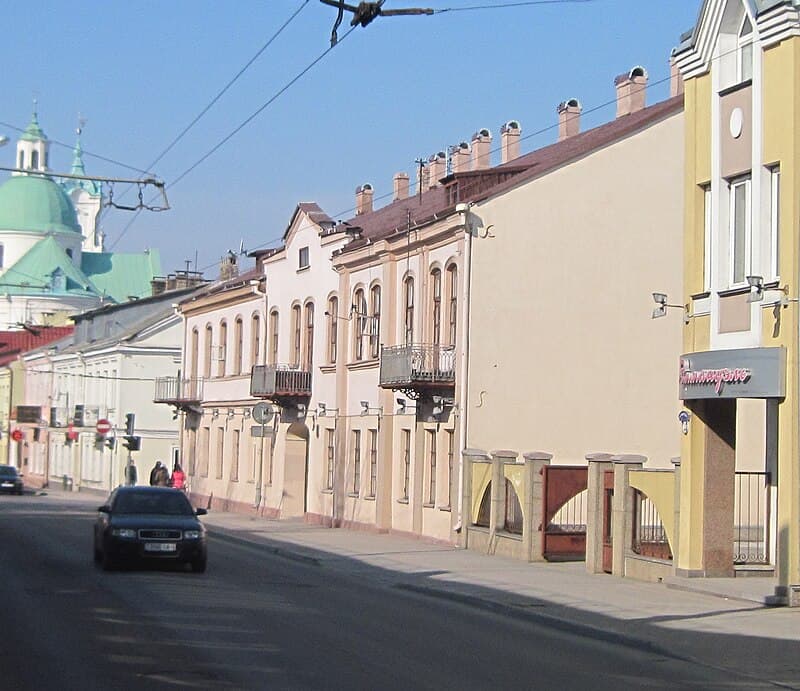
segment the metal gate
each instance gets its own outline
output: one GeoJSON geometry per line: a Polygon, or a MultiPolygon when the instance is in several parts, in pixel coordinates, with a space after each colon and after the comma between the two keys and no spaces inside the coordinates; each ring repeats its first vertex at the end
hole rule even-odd
{"type": "Polygon", "coordinates": [[[586,544],[586,515],[587,511],[586,494],[588,479],[588,467],[570,467],[546,466],[542,469],[543,481],[543,555],[546,560],[585,560],[586,544]]]}

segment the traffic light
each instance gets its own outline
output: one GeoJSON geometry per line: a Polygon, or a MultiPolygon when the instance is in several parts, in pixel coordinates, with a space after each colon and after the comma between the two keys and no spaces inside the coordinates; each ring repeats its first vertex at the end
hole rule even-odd
{"type": "Polygon", "coordinates": [[[130,451],[139,451],[141,446],[141,437],[139,436],[126,435],[124,438],[123,445],[130,451]]]}
{"type": "Polygon", "coordinates": [[[128,413],[125,415],[126,427],[126,436],[134,436],[135,414],[133,413],[128,413]]]}
{"type": "Polygon", "coordinates": [[[114,437],[109,437],[105,439],[105,446],[111,450],[113,451],[115,449],[116,443],[116,438],[114,437]]]}

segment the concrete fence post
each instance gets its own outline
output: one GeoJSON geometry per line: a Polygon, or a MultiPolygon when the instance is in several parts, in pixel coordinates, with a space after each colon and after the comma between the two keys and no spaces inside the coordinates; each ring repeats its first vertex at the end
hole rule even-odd
{"type": "Polygon", "coordinates": [[[515,463],[518,453],[510,450],[496,450],[491,452],[492,462],[491,512],[490,517],[490,538],[489,553],[494,553],[496,542],[495,538],[497,531],[503,529],[505,521],[505,483],[504,464],[509,463],[515,463]]]}
{"type": "Polygon", "coordinates": [[[542,525],[544,505],[543,486],[543,468],[550,465],[554,454],[538,451],[523,453],[526,468],[525,475],[525,503],[523,507],[524,520],[523,535],[524,551],[527,561],[544,561],[543,550],[543,531],[546,526],[542,525]]]}
{"type": "Polygon", "coordinates": [[[673,557],[672,563],[673,571],[672,575],[676,575],[676,569],[678,560],[677,557],[679,548],[680,532],[680,495],[681,473],[681,457],[676,457],[671,459],[674,469],[674,517],[673,540],[674,544],[671,546],[673,557]]]}
{"type": "Polygon", "coordinates": [[[586,568],[589,573],[602,573],[603,534],[604,516],[604,473],[614,467],[611,462],[612,454],[597,452],[585,455],[588,464],[587,485],[587,514],[586,537],[586,556],[585,560],[586,568]]]}
{"type": "Polygon", "coordinates": [[[490,457],[486,451],[468,448],[462,451],[463,472],[461,522],[461,530],[459,540],[459,546],[466,549],[469,545],[469,533],[471,529],[473,519],[472,515],[473,497],[473,464],[476,462],[486,462],[490,461],[490,457]]]}
{"type": "Polygon", "coordinates": [[[647,460],[646,456],[630,454],[614,455],[612,461],[614,465],[614,495],[612,505],[612,529],[613,555],[612,574],[623,578],[625,574],[625,556],[632,551],[632,543],[634,531],[633,521],[634,513],[633,491],[630,486],[628,473],[632,470],[639,470],[647,460]]]}

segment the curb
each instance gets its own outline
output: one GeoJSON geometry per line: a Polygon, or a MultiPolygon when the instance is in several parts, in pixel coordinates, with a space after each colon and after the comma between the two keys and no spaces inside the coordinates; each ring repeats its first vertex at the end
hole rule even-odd
{"type": "Polygon", "coordinates": [[[228,541],[249,547],[256,547],[270,554],[292,561],[318,567],[323,563],[317,558],[302,554],[296,551],[274,546],[267,539],[261,538],[249,538],[238,535],[236,531],[216,526],[210,526],[206,525],[208,536],[217,537],[223,537],[228,541]]]}

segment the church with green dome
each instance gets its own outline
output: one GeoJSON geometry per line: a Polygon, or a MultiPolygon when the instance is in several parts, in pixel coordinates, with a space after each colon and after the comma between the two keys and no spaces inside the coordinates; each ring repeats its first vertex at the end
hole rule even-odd
{"type": "Polygon", "coordinates": [[[152,249],[139,253],[111,253],[104,250],[105,237],[97,222],[103,205],[103,187],[96,181],[81,178],[86,175],[79,130],[70,171],[71,177],[60,179],[50,169],[49,142],[34,113],[30,123],[17,142],[14,173],[0,185],[0,330],[36,325],[64,325],[70,317],[103,304],[119,303],[152,295],[152,279],[162,274],[158,252],[152,249]]]}

